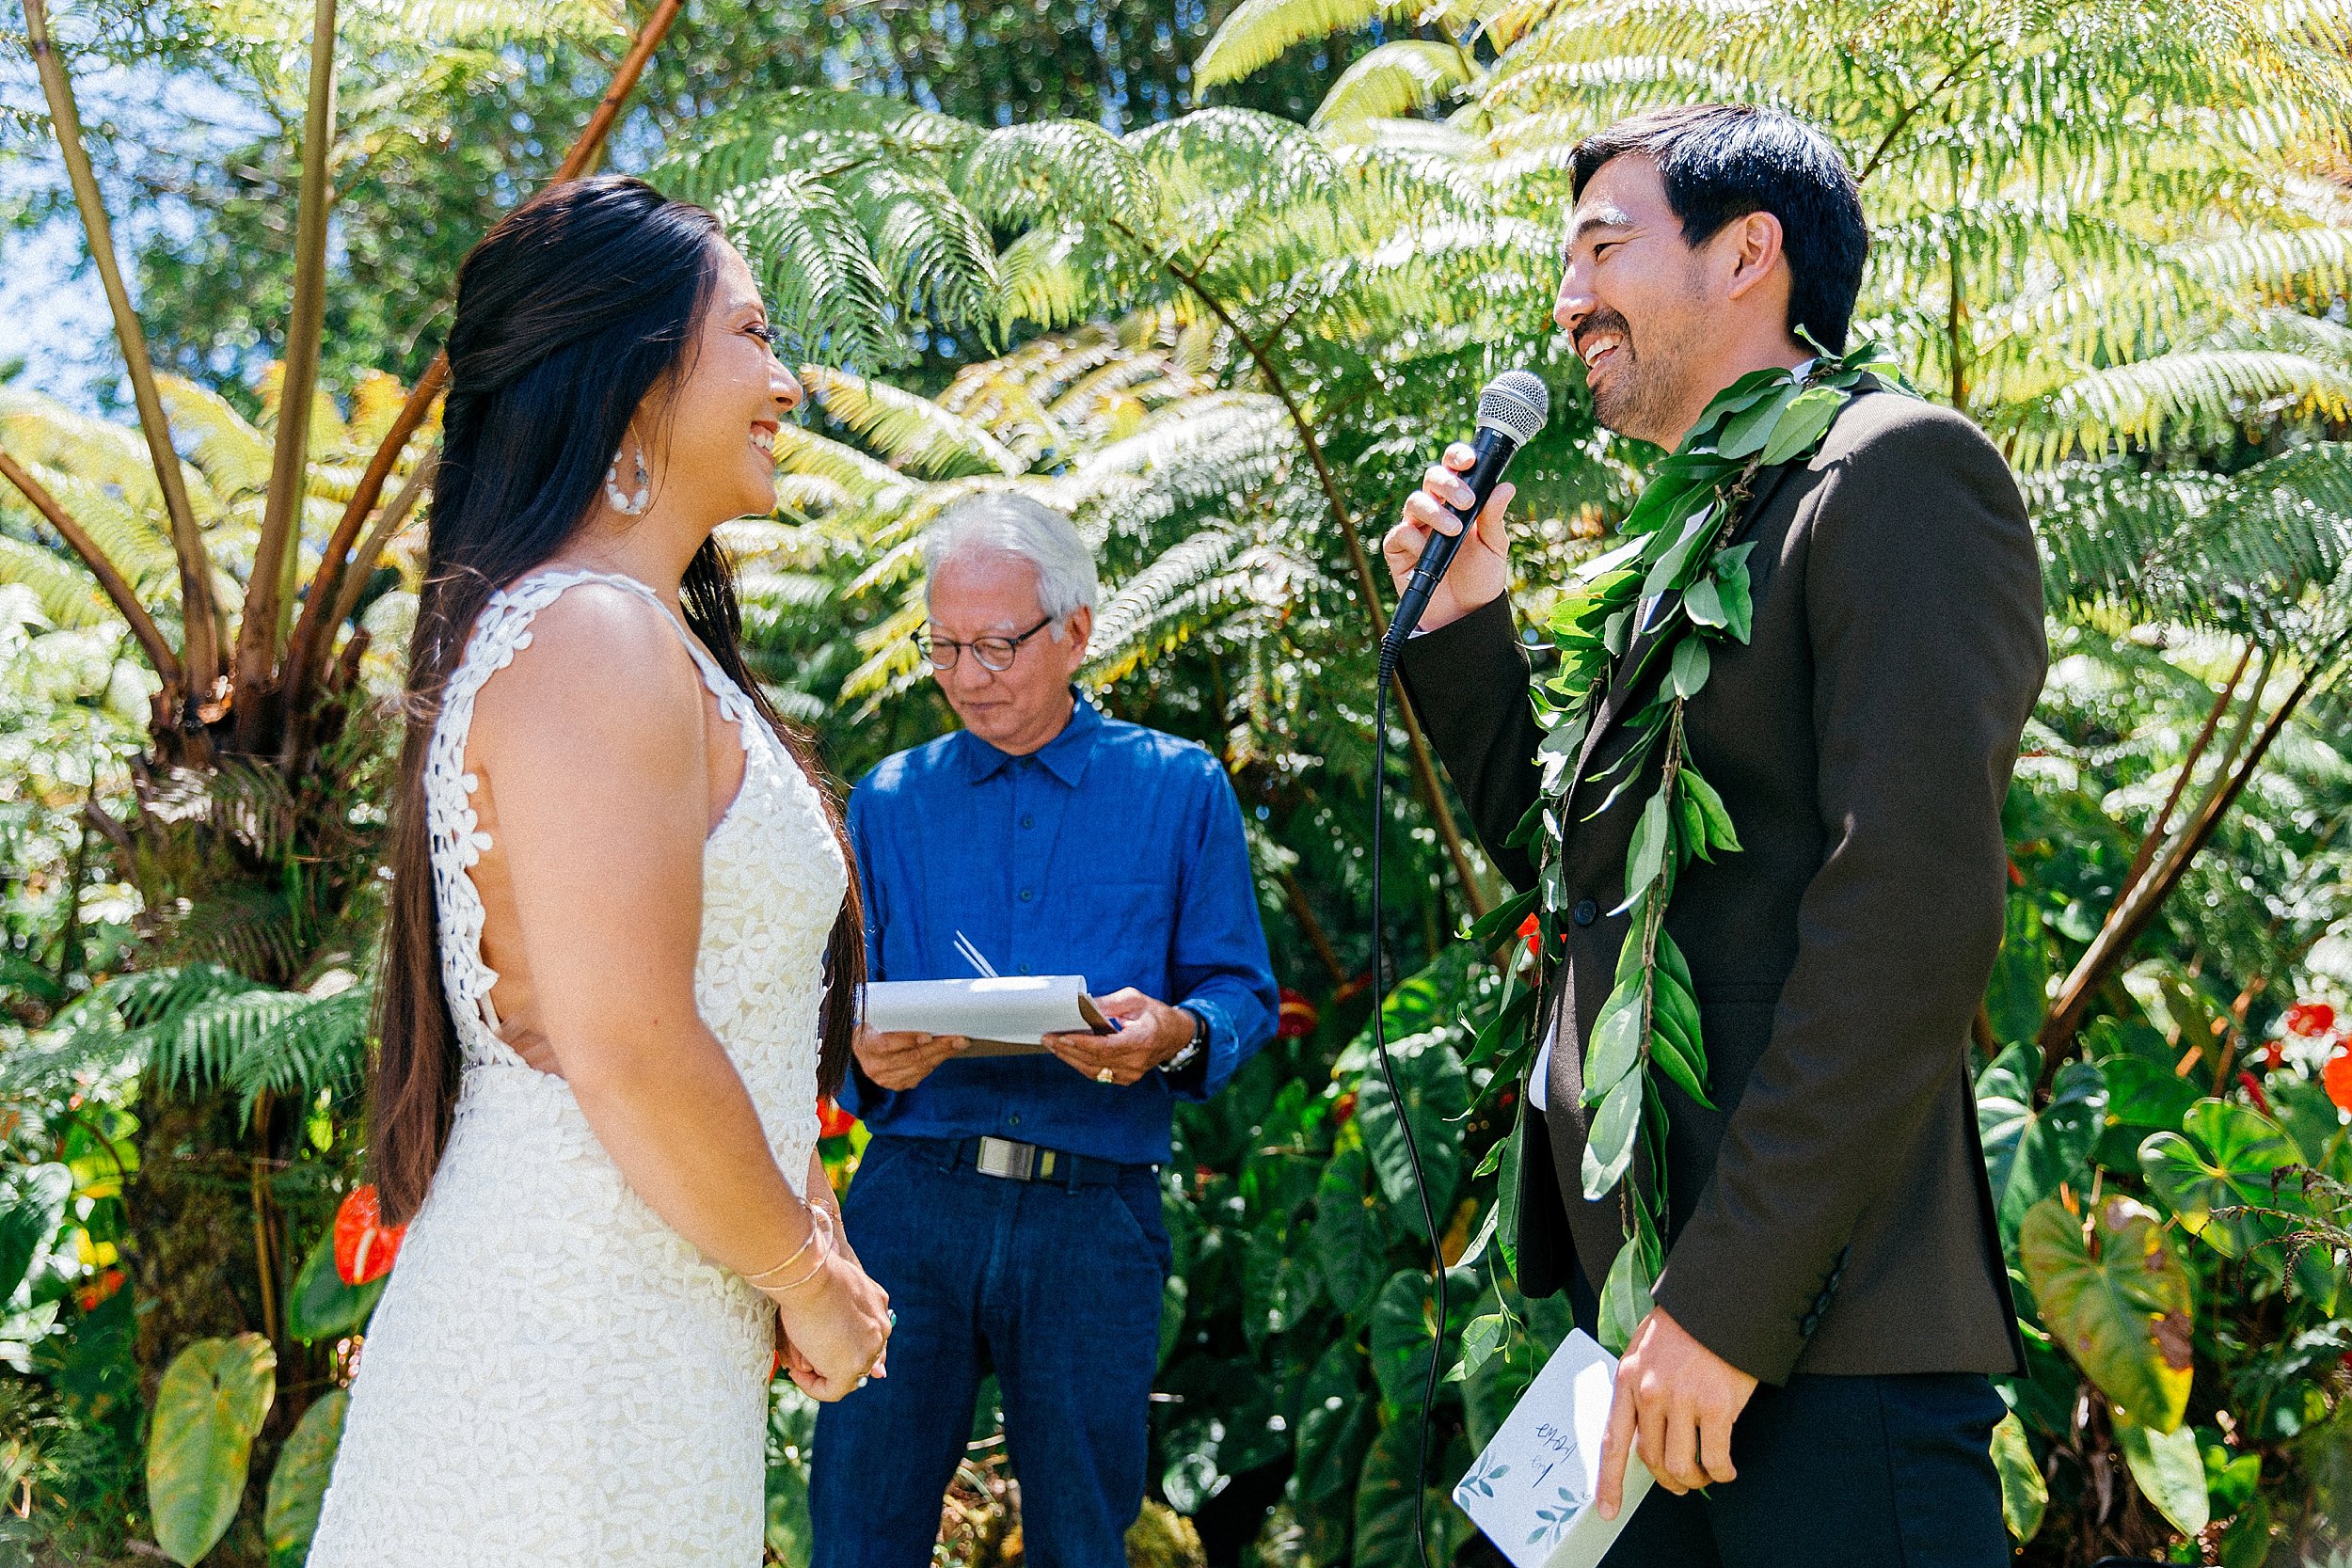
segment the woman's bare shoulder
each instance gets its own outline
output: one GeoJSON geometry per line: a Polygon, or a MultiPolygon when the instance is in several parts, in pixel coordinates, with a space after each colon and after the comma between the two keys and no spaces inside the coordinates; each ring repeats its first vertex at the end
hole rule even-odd
{"type": "Polygon", "coordinates": [[[532,616],[528,641],[480,689],[471,736],[474,746],[494,752],[516,745],[532,749],[552,744],[626,758],[669,754],[685,742],[698,754],[702,718],[699,673],[668,610],[629,589],[593,580],[574,584],[532,616]]]}

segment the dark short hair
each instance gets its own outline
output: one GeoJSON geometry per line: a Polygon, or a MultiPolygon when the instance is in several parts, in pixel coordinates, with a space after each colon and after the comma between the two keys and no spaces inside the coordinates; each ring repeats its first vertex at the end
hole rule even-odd
{"type": "Polygon", "coordinates": [[[1582,140],[1572,154],[1572,193],[1578,198],[1601,166],[1627,153],[1646,155],[1659,166],[1667,200],[1692,246],[1701,245],[1735,219],[1761,210],[1779,219],[1792,278],[1788,323],[1793,337],[1800,326],[1827,350],[1844,351],[1869,242],[1855,181],[1836,148],[1819,131],[1782,111],[1751,105],[1703,104],[1651,111],[1624,119],[1582,140]]]}

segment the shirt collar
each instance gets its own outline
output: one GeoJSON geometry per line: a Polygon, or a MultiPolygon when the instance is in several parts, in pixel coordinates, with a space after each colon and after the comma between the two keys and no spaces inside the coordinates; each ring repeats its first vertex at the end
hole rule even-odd
{"type": "MultiPolygon", "coordinates": [[[[1062,730],[1050,741],[1032,755],[1063,784],[1076,788],[1082,781],[1096,740],[1104,721],[1098,709],[1073,687],[1072,716],[1062,730]]],[[[972,783],[983,782],[1008,768],[1017,758],[963,731],[963,745],[972,783]]]]}

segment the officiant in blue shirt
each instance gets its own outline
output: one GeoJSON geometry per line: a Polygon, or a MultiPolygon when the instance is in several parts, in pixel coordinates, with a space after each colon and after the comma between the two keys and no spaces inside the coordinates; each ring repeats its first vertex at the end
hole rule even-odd
{"type": "Polygon", "coordinates": [[[1071,684],[1086,658],[1098,580],[1091,551],[1070,520],[1029,498],[997,493],[959,502],[926,534],[929,666],[964,728],[887,759],[857,784],[848,811],[864,892],[869,974],[886,980],[969,977],[959,932],[999,974],[1082,974],[1118,1032],[1049,1037],[1051,1054],[974,1057],[961,1037],[862,1031],[844,1102],[873,1132],[843,1208],[847,1236],[898,1314],[883,1377],[818,1416],[811,1493],[816,1568],[922,1568],[931,1562],[945,1491],[966,1447],[982,1376],[995,1370],[1022,1504],[1025,1559],[1038,1568],[1117,1565],[1144,1493],[1148,1411],[1169,1254],[1155,1168],[1169,1158],[1173,1103],[1211,1096],[1275,1031],[1279,1006],[1236,798],[1219,762],[1200,745],[1104,716],[1071,684]]]}

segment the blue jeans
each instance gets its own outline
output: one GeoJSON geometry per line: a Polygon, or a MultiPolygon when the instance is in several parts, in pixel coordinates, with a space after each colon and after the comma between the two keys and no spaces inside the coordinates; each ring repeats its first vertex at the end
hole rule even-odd
{"type": "Polygon", "coordinates": [[[1151,1168],[1128,1167],[1110,1184],[1010,1181],[955,1165],[946,1141],[881,1136],[870,1142],[844,1205],[845,1230],[867,1271],[888,1292],[898,1321],[889,1346],[888,1376],[820,1411],[816,1430],[811,1489],[815,1568],[928,1568],[938,1534],[943,1497],[967,1444],[985,1363],[999,1379],[1010,1459],[1020,1481],[1025,1560],[1037,1568],[1119,1568],[1144,1493],[1149,1411],[1169,1248],[1151,1168]]]}

